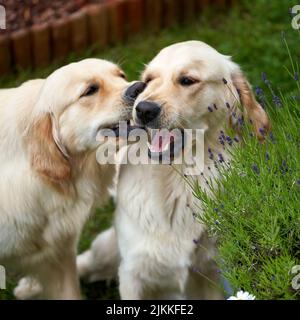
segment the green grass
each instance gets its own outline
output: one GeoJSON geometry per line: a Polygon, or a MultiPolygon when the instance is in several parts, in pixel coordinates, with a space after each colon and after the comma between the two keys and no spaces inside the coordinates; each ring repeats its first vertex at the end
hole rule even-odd
{"type": "MultiPolygon", "coordinates": [[[[231,226],[228,238],[221,247],[221,255],[226,261],[225,268],[232,268],[226,274],[236,289],[241,287],[255,293],[259,298],[276,297],[293,297],[293,293],[284,293],[289,268],[295,263],[299,248],[287,245],[288,241],[294,241],[299,235],[299,218],[293,210],[297,203],[295,198],[296,184],[292,185],[297,174],[289,172],[283,175],[273,173],[267,174],[263,157],[264,150],[257,156],[259,149],[268,146],[273,170],[280,160],[279,155],[286,160],[291,171],[298,168],[296,148],[298,142],[287,142],[283,136],[289,131],[294,140],[299,138],[299,132],[293,127],[296,120],[287,111],[289,107],[294,114],[297,106],[295,102],[286,101],[283,108],[277,109],[271,104],[268,109],[272,119],[277,143],[259,147],[252,139],[243,152],[237,155],[241,166],[228,179],[228,185],[231,189],[231,195],[237,207],[228,206],[231,198],[221,194],[219,204],[224,203],[229,217],[232,213],[232,219],[221,223],[227,232],[231,226]],[[248,256],[249,246],[253,242],[260,254],[265,254],[266,266],[259,275],[260,280],[254,282],[250,276],[252,269],[248,271],[247,266],[257,262],[248,256]],[[281,289],[274,294],[267,288],[269,275],[274,273],[279,269],[283,278],[275,282],[281,289]],[[258,176],[254,175],[249,168],[255,160],[262,173],[258,176]],[[249,184],[244,184],[237,172],[243,168],[246,172],[249,184]],[[241,214],[252,216],[251,223],[240,219],[241,214]],[[255,243],[247,232],[255,230],[255,243]],[[233,192],[237,187],[242,191],[243,186],[247,192],[233,192]],[[232,222],[233,217],[242,224],[232,222]],[[283,247],[282,238],[286,241],[283,247]],[[260,186],[255,185],[261,180],[260,186]]],[[[94,50],[88,50],[81,56],[72,55],[67,60],[36,71],[22,71],[18,75],[0,79],[0,87],[9,87],[18,85],[28,79],[46,76],[62,64],[93,56],[111,60],[121,64],[131,81],[138,78],[143,66],[154,57],[161,48],[176,42],[194,39],[205,41],[221,52],[232,56],[235,61],[241,65],[253,86],[262,86],[261,72],[265,71],[272,84],[277,95],[280,89],[287,96],[300,95],[295,82],[284,68],[285,64],[291,71],[289,58],[281,38],[281,30],[285,31],[287,40],[295,57],[300,57],[299,33],[291,28],[291,17],[288,10],[296,3],[288,0],[276,1],[259,0],[250,2],[243,0],[227,12],[220,12],[213,8],[201,14],[198,20],[184,26],[175,26],[156,35],[145,33],[131,40],[125,45],[119,44],[100,53],[94,50]]],[[[113,204],[98,211],[89,221],[82,235],[79,247],[80,251],[86,249],[97,233],[108,226],[112,220],[113,204]]],[[[118,298],[115,284],[107,286],[101,283],[94,285],[85,285],[83,290],[86,297],[95,299],[106,298],[118,298]]],[[[11,289],[15,283],[12,276],[9,281],[9,290],[0,292],[0,298],[11,298],[11,289]]],[[[212,204],[208,201],[208,212],[212,213],[212,204]]],[[[218,233],[222,239],[223,234],[218,233]]]]}

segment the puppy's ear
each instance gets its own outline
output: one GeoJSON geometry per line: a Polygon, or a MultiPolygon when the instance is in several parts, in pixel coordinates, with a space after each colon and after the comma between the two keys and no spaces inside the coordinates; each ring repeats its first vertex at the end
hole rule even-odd
{"type": "Polygon", "coordinates": [[[252,123],[254,131],[256,135],[260,142],[263,142],[267,133],[270,129],[270,123],[268,117],[266,113],[262,107],[256,100],[253,93],[250,85],[245,77],[241,72],[236,72],[232,77],[232,81],[239,94],[241,104],[244,110],[243,111],[245,115],[252,123]]]}
{"type": "Polygon", "coordinates": [[[56,127],[53,123],[50,113],[46,113],[38,118],[32,125],[28,132],[27,139],[31,164],[33,170],[49,183],[61,192],[68,193],[68,188],[71,178],[71,166],[69,161],[63,153],[62,148],[57,143],[57,138],[56,127]]]}

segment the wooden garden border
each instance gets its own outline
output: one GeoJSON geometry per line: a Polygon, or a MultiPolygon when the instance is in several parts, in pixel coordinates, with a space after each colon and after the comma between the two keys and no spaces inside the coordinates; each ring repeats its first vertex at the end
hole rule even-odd
{"type": "Polygon", "coordinates": [[[43,67],[54,61],[62,60],[72,52],[80,53],[90,46],[98,46],[101,50],[113,44],[125,41],[132,36],[146,30],[156,32],[175,23],[182,23],[190,21],[200,14],[205,6],[212,5],[227,8],[234,0],[111,0],[104,4],[88,5],[65,19],[39,25],[0,36],[0,76],[22,69],[43,67]]]}

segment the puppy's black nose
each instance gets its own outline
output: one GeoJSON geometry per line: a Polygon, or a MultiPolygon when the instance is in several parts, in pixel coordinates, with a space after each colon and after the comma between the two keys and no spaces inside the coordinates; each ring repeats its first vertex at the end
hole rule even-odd
{"type": "Polygon", "coordinates": [[[129,87],[127,89],[125,93],[125,98],[130,102],[134,102],[136,98],[137,98],[139,94],[143,92],[146,87],[146,83],[140,81],[135,83],[129,87]]]}
{"type": "Polygon", "coordinates": [[[155,103],[147,101],[140,101],[136,107],[136,114],[138,119],[145,125],[154,120],[157,118],[161,111],[161,107],[155,103]]]}

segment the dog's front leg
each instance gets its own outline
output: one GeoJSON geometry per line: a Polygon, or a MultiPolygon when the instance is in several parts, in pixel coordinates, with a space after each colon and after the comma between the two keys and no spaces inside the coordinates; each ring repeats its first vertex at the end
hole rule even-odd
{"type": "Polygon", "coordinates": [[[125,264],[122,262],[119,269],[119,286],[120,296],[122,300],[141,300],[145,299],[144,295],[143,284],[139,277],[132,272],[127,269],[125,264]]]}
{"type": "Polygon", "coordinates": [[[77,300],[81,298],[80,294],[80,290],[75,261],[75,253],[66,252],[66,255],[60,258],[54,262],[53,260],[45,260],[40,262],[39,266],[35,266],[31,271],[33,271],[29,277],[23,278],[19,281],[18,286],[14,289],[14,293],[17,299],[23,299],[21,300],[30,299],[77,300]]]}
{"type": "Polygon", "coordinates": [[[79,281],[77,273],[76,262],[76,257],[75,248],[71,251],[66,250],[65,255],[59,258],[59,261],[52,263],[47,264],[40,269],[38,277],[41,283],[43,289],[42,298],[48,299],[69,300],[77,300],[81,298],[79,281]]]}
{"type": "Polygon", "coordinates": [[[77,300],[81,298],[79,281],[77,273],[76,262],[76,247],[77,241],[75,236],[62,240],[61,243],[52,254],[33,267],[32,274],[39,281],[41,288],[41,292],[37,297],[38,299],[61,300],[77,300]]]}

